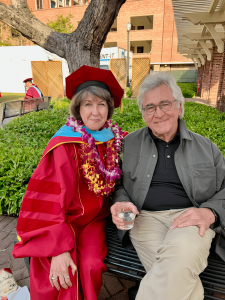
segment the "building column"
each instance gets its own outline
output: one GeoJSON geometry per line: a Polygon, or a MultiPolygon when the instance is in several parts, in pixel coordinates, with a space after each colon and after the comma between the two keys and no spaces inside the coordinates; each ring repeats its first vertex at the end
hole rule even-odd
{"type": "Polygon", "coordinates": [[[204,67],[205,66],[201,65],[202,66],[197,69],[197,85],[199,81],[200,82],[200,86],[198,96],[202,97],[201,96],[202,90],[202,84],[204,71],[204,67]]]}
{"type": "Polygon", "coordinates": [[[203,70],[202,79],[202,83],[201,98],[205,100],[209,101],[210,85],[211,73],[211,69],[210,64],[211,66],[211,61],[206,60],[205,65],[202,65],[203,70]]]}
{"type": "Polygon", "coordinates": [[[216,107],[217,107],[217,103],[220,98],[220,95],[222,91],[222,85],[224,77],[224,53],[218,53],[217,48],[218,47],[213,47],[213,51],[211,69],[210,91],[209,96],[209,103],[216,107]]]}

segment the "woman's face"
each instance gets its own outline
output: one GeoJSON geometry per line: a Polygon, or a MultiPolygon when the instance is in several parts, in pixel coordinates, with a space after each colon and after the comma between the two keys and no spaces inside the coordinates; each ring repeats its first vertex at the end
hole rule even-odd
{"type": "Polygon", "coordinates": [[[82,102],[80,106],[80,115],[83,121],[84,125],[85,126],[89,129],[94,131],[98,131],[105,123],[107,119],[108,113],[108,106],[106,101],[102,99],[97,97],[93,98],[87,94],[85,98],[82,102]]]}

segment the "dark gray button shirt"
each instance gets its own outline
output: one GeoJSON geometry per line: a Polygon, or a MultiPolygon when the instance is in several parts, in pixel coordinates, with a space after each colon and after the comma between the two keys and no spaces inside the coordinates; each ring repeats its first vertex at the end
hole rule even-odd
{"type": "Polygon", "coordinates": [[[178,209],[187,208],[193,206],[192,202],[190,201],[178,176],[174,160],[174,155],[180,144],[180,135],[178,131],[175,136],[170,142],[166,142],[157,138],[149,129],[152,138],[156,146],[158,154],[158,159],[149,189],[144,203],[142,209],[149,211],[157,211],[173,209],[178,209]]]}

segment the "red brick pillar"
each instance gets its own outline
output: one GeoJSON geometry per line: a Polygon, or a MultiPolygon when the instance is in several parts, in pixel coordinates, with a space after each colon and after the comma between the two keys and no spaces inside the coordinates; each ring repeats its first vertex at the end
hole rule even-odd
{"type": "Polygon", "coordinates": [[[202,79],[202,83],[201,98],[208,101],[209,97],[210,88],[211,72],[211,67],[210,69],[211,62],[207,60],[206,59],[205,65],[202,66],[203,70],[202,79]]]}
{"type": "Polygon", "coordinates": [[[201,96],[202,86],[202,82],[204,70],[203,66],[201,65],[202,66],[197,69],[197,86],[199,81],[200,82],[200,86],[198,96],[202,97],[201,96]]]}
{"type": "MultiPolygon", "coordinates": [[[[219,111],[224,112],[225,112],[225,58],[224,58],[222,67],[222,71],[220,87],[219,93],[218,93],[216,106],[219,111]]],[[[225,57],[225,53],[223,53],[224,55],[225,57]]]]}
{"type": "Polygon", "coordinates": [[[211,73],[210,88],[209,99],[209,103],[216,107],[217,107],[217,103],[220,98],[220,97],[222,90],[222,85],[224,77],[224,57],[225,59],[224,53],[218,53],[217,48],[218,47],[213,47],[212,56],[211,73]]]}

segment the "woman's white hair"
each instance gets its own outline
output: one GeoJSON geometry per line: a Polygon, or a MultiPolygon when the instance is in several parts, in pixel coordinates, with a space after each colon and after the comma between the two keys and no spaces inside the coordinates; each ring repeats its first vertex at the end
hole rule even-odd
{"type": "Polygon", "coordinates": [[[182,119],[184,114],[184,104],[185,100],[183,96],[180,88],[177,84],[176,81],[173,76],[167,73],[163,72],[160,72],[155,75],[150,75],[145,79],[140,88],[139,93],[137,99],[137,103],[142,114],[143,112],[143,100],[146,93],[154,88],[159,86],[163,84],[167,84],[170,89],[172,90],[173,96],[177,103],[177,108],[178,106],[179,108],[181,103],[181,114],[178,118],[182,119]]]}

